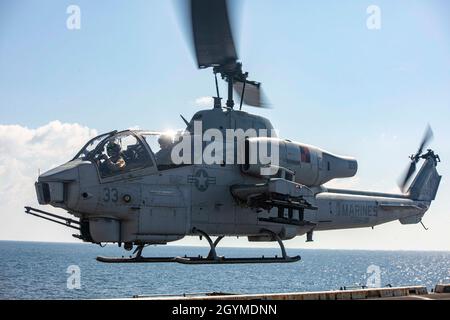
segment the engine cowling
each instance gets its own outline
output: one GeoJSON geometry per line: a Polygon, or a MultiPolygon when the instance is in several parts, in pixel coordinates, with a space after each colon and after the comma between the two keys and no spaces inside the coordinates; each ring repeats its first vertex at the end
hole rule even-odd
{"type": "MultiPolygon", "coordinates": [[[[257,137],[247,139],[245,145],[245,163],[242,167],[242,171],[247,174],[254,176],[264,177],[269,176],[267,168],[284,168],[294,173],[293,181],[308,186],[318,186],[337,178],[344,178],[353,177],[357,172],[358,166],[357,162],[354,158],[335,155],[331,153],[312,146],[296,142],[274,138],[257,137]],[[278,163],[267,163],[267,159],[261,160],[260,153],[261,144],[269,145],[268,149],[270,154],[272,148],[277,146],[278,154],[278,163]]],[[[277,171],[271,175],[280,175],[277,171]]]]}

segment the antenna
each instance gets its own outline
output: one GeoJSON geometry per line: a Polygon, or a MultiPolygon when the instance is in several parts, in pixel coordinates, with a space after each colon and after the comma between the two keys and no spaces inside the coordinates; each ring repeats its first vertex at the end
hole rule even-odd
{"type": "Polygon", "coordinates": [[[218,83],[217,77],[217,73],[215,72],[214,71],[215,81],[216,88],[217,98],[221,99],[220,98],[220,95],[218,83]]]}
{"type": "Polygon", "coordinates": [[[185,126],[189,126],[189,122],[183,117],[184,116],[180,114],[180,116],[185,124],[187,125],[185,126]]]}
{"type": "Polygon", "coordinates": [[[248,82],[244,81],[244,84],[242,86],[241,101],[241,103],[239,107],[239,111],[243,110],[242,109],[242,102],[244,102],[245,86],[245,84],[248,82]]]}

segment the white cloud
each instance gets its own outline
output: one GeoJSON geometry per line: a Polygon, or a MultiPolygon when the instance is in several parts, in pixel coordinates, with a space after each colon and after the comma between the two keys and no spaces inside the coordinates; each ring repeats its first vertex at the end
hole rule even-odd
{"type": "Polygon", "coordinates": [[[37,219],[24,213],[23,207],[27,205],[37,206],[34,184],[37,178],[39,170],[43,172],[70,160],[83,145],[91,138],[97,135],[97,131],[77,124],[70,124],[53,121],[36,129],[31,129],[18,125],[0,125],[0,198],[1,210],[0,239],[19,240],[38,240],[42,241],[71,240],[70,234],[64,227],[58,228],[54,224],[37,219]]]}
{"type": "Polygon", "coordinates": [[[214,105],[214,101],[212,97],[200,97],[195,100],[195,106],[200,108],[204,108],[211,107],[214,105]]]}

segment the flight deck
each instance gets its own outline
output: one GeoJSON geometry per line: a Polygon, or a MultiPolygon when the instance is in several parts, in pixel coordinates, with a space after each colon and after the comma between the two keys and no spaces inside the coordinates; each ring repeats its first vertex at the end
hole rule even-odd
{"type": "Polygon", "coordinates": [[[141,296],[134,296],[133,299],[154,300],[244,300],[248,301],[253,300],[292,300],[296,301],[309,300],[450,300],[450,284],[438,284],[429,292],[425,286],[386,287],[380,288],[349,289],[341,288],[342,290],[309,292],[277,293],[251,294],[215,293],[204,293],[177,295],[141,296]]]}

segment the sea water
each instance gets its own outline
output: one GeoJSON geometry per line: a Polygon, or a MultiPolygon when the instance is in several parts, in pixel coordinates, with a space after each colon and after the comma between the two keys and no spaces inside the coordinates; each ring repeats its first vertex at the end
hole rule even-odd
{"type": "MultiPolygon", "coordinates": [[[[200,265],[184,265],[176,263],[159,263],[107,264],[95,261],[96,256],[122,256],[127,252],[112,245],[102,248],[96,245],[84,244],[23,242],[0,241],[0,299],[84,299],[129,298],[138,295],[172,295],[213,292],[232,293],[275,293],[340,289],[344,287],[360,286],[377,284],[381,286],[425,285],[430,291],[437,283],[450,282],[450,252],[371,251],[351,250],[322,250],[288,249],[288,255],[301,255],[302,260],[296,263],[278,264],[200,265]]],[[[208,247],[162,246],[150,246],[143,251],[146,256],[187,256],[207,255],[208,247]]],[[[230,257],[250,257],[279,255],[279,249],[257,248],[218,248],[218,254],[230,257]]]]}

